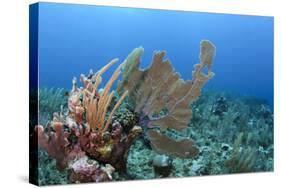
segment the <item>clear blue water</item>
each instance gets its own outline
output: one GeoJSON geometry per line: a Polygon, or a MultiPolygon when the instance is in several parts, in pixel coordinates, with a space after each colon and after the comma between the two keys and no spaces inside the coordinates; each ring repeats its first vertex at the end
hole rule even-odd
{"type": "MultiPolygon", "coordinates": [[[[206,85],[205,89],[214,90],[220,90],[258,97],[266,100],[273,109],[273,17],[252,16],[174,11],[108,7],[46,3],[40,3],[39,10],[39,81],[40,87],[58,87],[71,88],[71,80],[73,76],[79,77],[80,73],[87,73],[91,67],[95,72],[112,59],[118,57],[121,63],[132,50],[139,46],[143,46],[145,50],[142,60],[142,67],[148,66],[154,50],[167,50],[166,57],[170,59],[175,69],[180,72],[184,79],[190,79],[193,65],[198,62],[199,50],[199,44],[202,39],[207,39],[214,43],[217,49],[213,70],[217,75],[206,85]]],[[[104,76],[105,81],[115,69],[111,68],[104,76]]]]}

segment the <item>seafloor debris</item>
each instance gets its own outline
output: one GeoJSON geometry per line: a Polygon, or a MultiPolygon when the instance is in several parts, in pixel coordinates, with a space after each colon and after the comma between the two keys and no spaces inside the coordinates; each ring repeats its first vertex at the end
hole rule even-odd
{"type": "MultiPolygon", "coordinates": [[[[201,89],[208,80],[212,78],[214,74],[211,70],[213,57],[215,53],[215,47],[211,42],[203,40],[205,41],[201,41],[200,63],[194,65],[194,70],[192,73],[192,80],[185,81],[181,79],[179,73],[175,72],[169,60],[163,60],[165,53],[164,51],[157,51],[154,55],[150,67],[144,70],[139,69],[140,61],[140,57],[145,49],[141,48],[136,48],[127,58],[124,63],[122,78],[118,86],[118,92],[121,93],[128,90],[128,94],[135,106],[135,112],[140,113],[140,120],[139,124],[143,125],[144,124],[150,128],[159,127],[161,131],[165,130],[168,128],[180,131],[186,128],[192,116],[191,103],[196,100],[201,93],[201,89]],[[207,69],[207,74],[203,73],[205,68],[207,69]]],[[[193,157],[197,155],[198,149],[194,146],[193,141],[189,139],[185,139],[179,142],[167,137],[167,136],[158,132],[154,129],[150,129],[147,135],[153,148],[154,149],[161,154],[167,154],[178,157],[193,157]]]]}

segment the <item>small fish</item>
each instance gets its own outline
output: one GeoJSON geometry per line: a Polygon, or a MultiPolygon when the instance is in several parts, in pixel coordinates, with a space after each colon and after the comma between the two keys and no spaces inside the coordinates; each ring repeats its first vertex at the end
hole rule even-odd
{"type": "Polygon", "coordinates": [[[63,97],[69,97],[69,92],[67,91],[66,92],[65,91],[63,95],[65,96],[63,97]]]}

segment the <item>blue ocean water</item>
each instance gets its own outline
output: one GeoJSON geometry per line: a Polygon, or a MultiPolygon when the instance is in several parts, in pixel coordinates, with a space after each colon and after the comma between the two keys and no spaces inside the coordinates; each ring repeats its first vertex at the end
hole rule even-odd
{"type": "MultiPolygon", "coordinates": [[[[147,67],[150,63],[154,49],[167,51],[166,57],[171,60],[174,67],[184,79],[190,79],[193,65],[199,61],[199,47],[201,39],[206,39],[215,44],[217,51],[213,68],[216,75],[206,86],[205,90],[219,90],[237,93],[244,95],[255,96],[266,100],[273,109],[273,17],[235,15],[192,12],[125,8],[47,3],[39,3],[39,81],[40,87],[58,87],[71,88],[71,81],[74,76],[78,77],[82,73],[87,73],[92,68],[95,72],[112,59],[117,57],[121,63],[134,48],[143,46],[145,50],[142,60],[142,68],[147,67]]],[[[114,70],[116,65],[103,75],[105,81],[114,70]]]]}

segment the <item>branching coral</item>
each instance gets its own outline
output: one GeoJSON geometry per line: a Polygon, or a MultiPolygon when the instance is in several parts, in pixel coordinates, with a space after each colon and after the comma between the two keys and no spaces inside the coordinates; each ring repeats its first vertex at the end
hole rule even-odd
{"type": "Polygon", "coordinates": [[[56,160],[58,169],[64,169],[68,167],[70,175],[70,181],[75,182],[104,181],[111,180],[111,174],[115,169],[120,170],[125,170],[126,154],[131,145],[133,140],[141,133],[142,129],[137,126],[132,127],[126,134],[118,121],[112,122],[112,118],[114,113],[127,95],[127,91],[124,92],[117,101],[112,110],[108,113],[108,106],[111,104],[114,91],[110,91],[111,87],[121,72],[122,64],[117,68],[101,92],[97,92],[102,79],[102,74],[111,66],[118,61],[114,59],[95,74],[91,70],[89,76],[81,75],[81,81],[84,87],[78,88],[76,77],[72,80],[73,85],[72,90],[69,95],[68,104],[69,113],[54,113],[53,121],[45,129],[40,125],[35,128],[37,133],[39,146],[47,152],[50,156],[56,160]],[[92,159],[107,164],[105,168],[101,168],[96,165],[90,165],[85,162],[85,158],[92,159]],[[114,168],[107,169],[110,163],[114,168]]]}
{"type": "MultiPolygon", "coordinates": [[[[179,74],[175,72],[169,60],[163,60],[165,53],[164,51],[159,51],[154,54],[150,67],[144,70],[139,69],[140,57],[144,51],[143,48],[136,48],[127,58],[124,63],[123,74],[122,81],[119,82],[118,90],[121,94],[124,90],[128,90],[129,96],[135,104],[135,112],[140,113],[141,115],[141,119],[149,128],[158,127],[162,130],[169,128],[179,131],[187,127],[192,115],[190,104],[197,99],[201,92],[203,85],[215,75],[211,70],[213,57],[215,52],[215,47],[208,41],[201,41],[200,63],[195,65],[192,74],[192,80],[185,81],[181,79],[179,74]],[[207,74],[204,74],[204,69],[207,68],[207,74]]],[[[151,129],[148,135],[154,149],[160,153],[166,153],[172,155],[176,154],[168,149],[177,146],[173,146],[178,142],[172,142],[165,136],[158,133],[151,129]],[[160,138],[170,142],[162,142],[158,141],[160,138]],[[156,134],[158,139],[153,138],[156,134]],[[170,146],[166,144],[172,144],[170,146]]],[[[184,153],[178,154],[175,156],[186,156],[184,157],[194,156],[194,154],[190,155],[191,151],[196,152],[195,146],[193,145],[191,140],[187,140],[179,143],[185,143],[186,149],[181,151],[184,153]]]]}
{"type": "Polygon", "coordinates": [[[66,168],[68,165],[69,161],[76,160],[74,159],[79,158],[85,155],[85,154],[80,148],[78,145],[70,145],[68,138],[68,132],[63,131],[63,125],[62,123],[58,121],[56,122],[52,121],[51,126],[51,128],[55,130],[45,134],[43,126],[36,126],[36,131],[38,135],[38,145],[46,151],[50,156],[56,160],[57,168],[61,170],[66,168]]]}
{"type": "Polygon", "coordinates": [[[68,99],[68,113],[65,114],[63,108],[60,113],[54,113],[53,121],[45,128],[38,126],[35,129],[37,133],[39,146],[45,150],[51,157],[55,159],[59,169],[68,169],[70,181],[75,182],[106,181],[111,179],[111,173],[115,170],[126,170],[126,163],[127,153],[133,141],[142,131],[142,127],[135,125],[126,126],[126,131],[122,126],[114,114],[125,98],[128,95],[134,104],[134,111],[137,115],[137,121],[131,121],[132,124],[137,123],[142,126],[146,124],[149,129],[146,134],[150,141],[153,149],[162,154],[169,154],[173,156],[184,158],[193,157],[197,155],[199,150],[194,144],[192,140],[188,139],[176,141],[155,129],[160,128],[161,132],[169,128],[179,131],[186,128],[192,116],[190,105],[200,95],[202,86],[215,75],[211,70],[213,56],[215,52],[214,46],[208,41],[202,41],[201,46],[200,63],[195,65],[192,74],[192,80],[185,81],[181,79],[179,74],[175,72],[169,60],[163,60],[165,52],[155,52],[150,68],[143,70],[139,70],[140,57],[143,52],[143,48],[137,48],[127,58],[124,63],[120,64],[106,84],[104,88],[99,89],[102,79],[102,74],[118,61],[118,59],[114,59],[95,73],[91,70],[88,76],[81,74],[80,79],[83,86],[79,89],[76,77],[72,81],[73,86],[68,99]],[[112,101],[114,95],[114,91],[109,91],[121,73],[121,69],[123,74],[122,79],[118,85],[118,91],[119,97],[115,104],[112,101]],[[100,167],[98,162],[106,164],[106,167],[100,167]],[[203,72],[206,67],[208,71],[206,75],[203,72]]]}
{"type": "Polygon", "coordinates": [[[86,118],[87,126],[92,130],[96,130],[103,133],[107,130],[110,123],[113,115],[115,111],[119,106],[127,94],[127,91],[124,92],[117,103],[116,103],[107,120],[106,120],[106,115],[107,109],[110,104],[112,98],[114,94],[114,90],[109,94],[110,89],[115,80],[117,79],[121,71],[122,64],[118,67],[114,73],[107,83],[101,94],[98,91],[98,87],[100,84],[102,79],[101,76],[108,68],[118,61],[118,59],[114,59],[94,75],[90,74],[88,79],[85,75],[81,75],[81,81],[84,85],[84,89],[79,89],[77,86],[76,79],[73,80],[73,87],[69,101],[69,110],[73,113],[75,118],[78,123],[83,123],[81,122],[82,116],[81,116],[86,110],[86,118]],[[82,103],[80,100],[81,96],[83,99],[82,103]]]}

